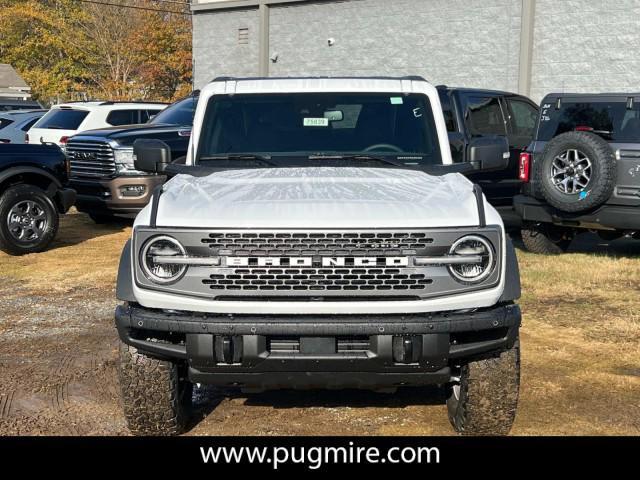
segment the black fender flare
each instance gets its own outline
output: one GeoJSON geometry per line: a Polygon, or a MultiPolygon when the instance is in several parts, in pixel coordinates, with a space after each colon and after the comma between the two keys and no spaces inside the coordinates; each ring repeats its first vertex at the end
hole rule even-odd
{"type": "Polygon", "coordinates": [[[60,213],[65,213],[73,204],[75,200],[75,195],[69,196],[68,194],[60,193],[64,191],[62,182],[55,176],[49,172],[41,168],[25,166],[18,166],[8,168],[0,173],[0,184],[22,174],[33,174],[49,181],[50,183],[49,187],[45,190],[45,194],[53,200],[54,200],[60,213]]]}
{"type": "Polygon", "coordinates": [[[125,245],[122,252],[118,269],[116,288],[116,298],[122,301],[137,302],[133,292],[133,281],[131,263],[131,239],[128,239],[125,245]]]}
{"type": "Polygon", "coordinates": [[[34,167],[22,166],[24,167],[11,167],[7,169],[0,172],[0,183],[4,182],[12,177],[25,173],[34,174],[47,178],[53,184],[58,188],[62,188],[62,184],[59,179],[52,174],[43,169],[38,168],[34,167]]]}
{"type": "Polygon", "coordinates": [[[500,298],[499,302],[511,302],[521,297],[521,286],[519,268],[518,262],[514,246],[512,240],[507,236],[505,244],[506,251],[505,272],[505,285],[504,290],[500,298]]]}

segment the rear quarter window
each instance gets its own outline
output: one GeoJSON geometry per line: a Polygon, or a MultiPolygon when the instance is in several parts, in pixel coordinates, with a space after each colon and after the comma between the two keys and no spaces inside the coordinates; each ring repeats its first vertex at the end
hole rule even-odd
{"type": "Polygon", "coordinates": [[[626,98],[619,101],[605,101],[599,102],[577,101],[561,101],[561,109],[556,109],[555,102],[544,102],[541,111],[538,139],[542,141],[548,141],[558,135],[575,130],[592,131],[609,141],[623,143],[640,143],[640,106],[635,102],[633,108],[627,108],[626,98]]]}
{"type": "Polygon", "coordinates": [[[44,116],[35,124],[34,128],[69,130],[77,130],[89,113],[87,110],[67,109],[53,109],[44,116]]]}
{"type": "Polygon", "coordinates": [[[137,110],[116,110],[112,111],[107,115],[106,122],[110,125],[115,126],[135,124],[139,123],[139,112],[141,111],[137,110]]]}

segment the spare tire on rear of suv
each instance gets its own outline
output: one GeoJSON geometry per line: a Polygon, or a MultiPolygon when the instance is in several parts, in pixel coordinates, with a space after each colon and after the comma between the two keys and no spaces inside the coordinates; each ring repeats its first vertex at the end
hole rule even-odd
{"type": "Polygon", "coordinates": [[[562,211],[572,213],[588,211],[606,202],[613,192],[616,176],[616,162],[614,154],[608,143],[598,135],[588,132],[573,131],[559,135],[547,143],[540,162],[536,162],[534,175],[542,194],[548,203],[562,211]]]}

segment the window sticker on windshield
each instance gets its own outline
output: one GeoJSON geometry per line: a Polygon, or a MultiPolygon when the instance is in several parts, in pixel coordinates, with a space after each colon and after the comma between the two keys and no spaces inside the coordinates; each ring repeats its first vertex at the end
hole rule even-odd
{"type": "Polygon", "coordinates": [[[329,125],[329,119],[327,118],[304,118],[303,122],[303,126],[308,127],[328,127],[329,125]]]}
{"type": "Polygon", "coordinates": [[[392,105],[402,105],[403,103],[403,98],[401,97],[390,97],[390,101],[392,105]]]}

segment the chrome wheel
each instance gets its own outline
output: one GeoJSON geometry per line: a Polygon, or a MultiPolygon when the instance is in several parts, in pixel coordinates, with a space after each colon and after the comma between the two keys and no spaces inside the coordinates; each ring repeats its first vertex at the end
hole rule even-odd
{"type": "Polygon", "coordinates": [[[11,208],[7,217],[7,223],[8,229],[13,238],[23,243],[38,241],[45,233],[48,225],[48,221],[46,216],[46,212],[42,205],[32,200],[25,200],[18,203],[11,208]]]}
{"type": "Polygon", "coordinates": [[[565,194],[573,194],[580,193],[586,189],[590,182],[592,174],[592,164],[590,159],[582,152],[576,149],[570,149],[555,157],[551,166],[551,178],[554,185],[559,191],[565,194]]]}

